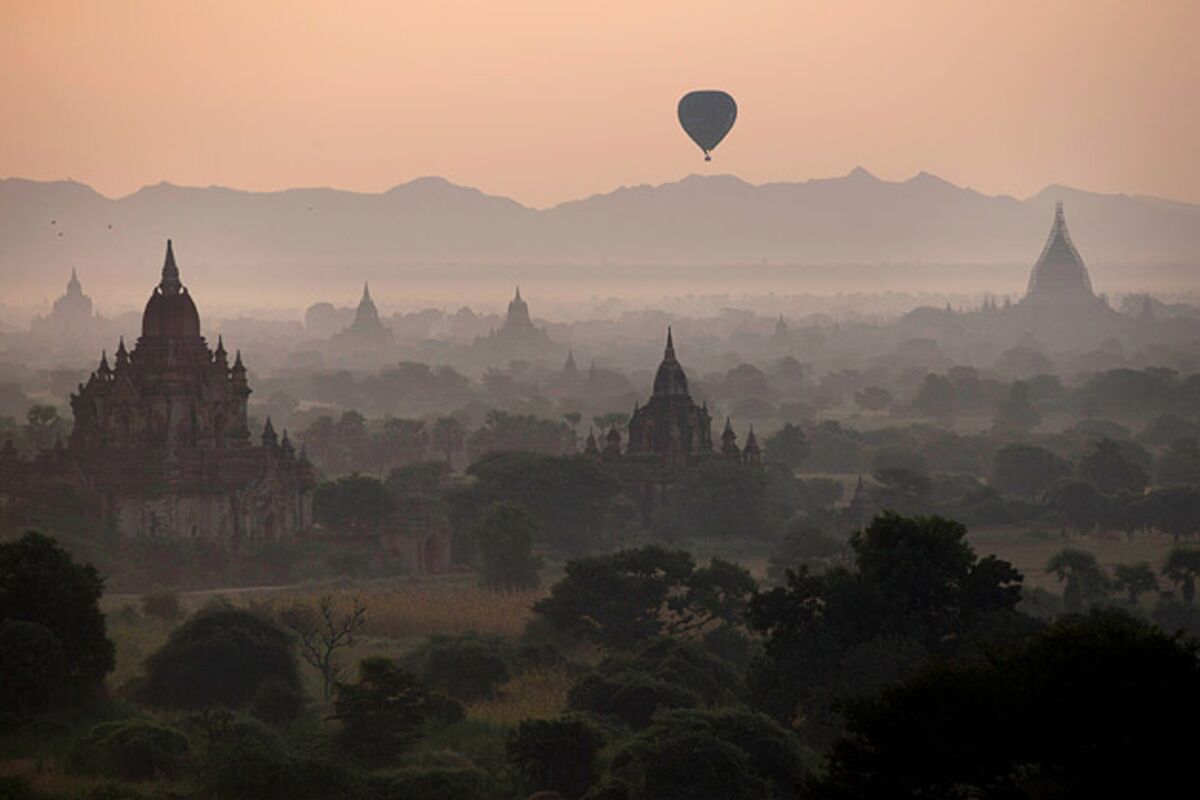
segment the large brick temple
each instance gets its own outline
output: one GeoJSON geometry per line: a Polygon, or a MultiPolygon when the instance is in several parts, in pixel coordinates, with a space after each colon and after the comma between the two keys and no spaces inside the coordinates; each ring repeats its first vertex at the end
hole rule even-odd
{"type": "Polygon", "coordinates": [[[75,425],[68,441],[22,465],[11,445],[0,450],[0,480],[9,482],[64,479],[102,498],[104,513],[123,537],[145,535],[215,540],[230,545],[291,538],[310,528],[313,470],[304,455],[295,453],[285,431],[280,439],[268,419],[257,441],[252,441],[246,405],[251,392],[239,351],[231,366],[222,340],[211,350],[202,334],[198,309],[182,281],[169,240],[162,274],[144,309],[141,336],[129,352],[122,339],[111,365],[105,353],[89,379],[70,399],[75,425]]]}

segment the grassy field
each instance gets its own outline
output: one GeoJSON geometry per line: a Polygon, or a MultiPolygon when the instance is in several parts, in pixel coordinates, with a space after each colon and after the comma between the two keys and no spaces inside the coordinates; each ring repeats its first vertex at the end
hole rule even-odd
{"type": "MultiPolygon", "coordinates": [[[[359,640],[342,658],[349,666],[368,656],[404,657],[432,635],[474,634],[518,638],[532,615],[531,605],[547,591],[496,593],[479,588],[470,574],[426,578],[405,578],[348,585],[272,588],[191,593],[180,596],[185,615],[211,602],[223,602],[275,611],[295,604],[313,604],[320,595],[331,594],[338,605],[348,607],[355,596],[367,606],[366,622],[359,640]]],[[[1061,592],[1057,577],[1044,571],[1048,559],[1066,546],[1091,551],[1106,570],[1120,563],[1147,562],[1158,571],[1174,543],[1168,536],[1140,533],[1130,541],[1118,534],[1064,537],[1060,532],[998,527],[971,530],[968,540],[980,555],[993,554],[1014,564],[1024,574],[1026,586],[1061,592]]],[[[117,667],[109,677],[109,687],[117,690],[137,674],[144,659],[162,645],[176,623],[142,615],[137,595],[109,595],[101,603],[108,617],[110,634],[117,646],[117,667]]],[[[559,709],[564,701],[568,679],[561,675],[530,674],[518,677],[503,698],[471,712],[480,719],[506,723],[522,716],[536,715],[518,709],[559,709]]],[[[767,559],[765,555],[737,558],[758,578],[764,578],[767,559]]],[[[320,694],[316,672],[304,669],[311,695],[320,694]]],[[[733,558],[733,554],[704,552],[701,561],[714,554],[733,558]]]]}
{"type": "Polygon", "coordinates": [[[1175,543],[1167,535],[1140,533],[1130,540],[1118,533],[1098,533],[1084,537],[1063,535],[1056,531],[1041,531],[1018,528],[981,528],[970,531],[968,539],[979,555],[994,555],[1010,562],[1024,574],[1026,586],[1058,592],[1062,590],[1055,575],[1045,572],[1046,563],[1053,555],[1067,547],[1084,550],[1093,554],[1101,566],[1110,572],[1116,564],[1147,562],[1158,572],[1175,543]]]}
{"type": "MultiPolygon", "coordinates": [[[[352,588],[342,585],[188,593],[180,596],[182,611],[179,620],[167,621],[140,613],[140,598],[132,595],[109,595],[100,603],[108,618],[109,634],[116,645],[116,668],[107,680],[111,690],[118,691],[139,674],[143,660],[161,646],[183,617],[217,601],[270,612],[296,605],[314,605],[320,595],[333,595],[335,607],[348,608],[356,598],[366,606],[365,624],[355,645],[341,655],[351,677],[354,665],[367,656],[404,657],[431,636],[474,633],[486,636],[519,637],[532,614],[531,605],[545,593],[541,591],[500,593],[479,589],[471,575],[457,575],[433,578],[365,582],[352,588]]],[[[519,717],[521,707],[559,709],[565,701],[565,675],[519,676],[503,698],[482,712],[482,718],[497,720],[519,717]],[[547,699],[507,698],[527,691],[548,692],[547,699]]],[[[304,666],[303,671],[309,696],[320,697],[320,680],[316,671],[304,666]]]]}

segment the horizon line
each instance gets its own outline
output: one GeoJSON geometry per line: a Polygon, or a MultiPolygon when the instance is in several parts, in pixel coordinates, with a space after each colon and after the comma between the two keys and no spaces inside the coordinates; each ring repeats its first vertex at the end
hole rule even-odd
{"type": "Polygon", "coordinates": [[[621,192],[668,187],[692,181],[732,180],[754,189],[776,186],[798,186],[814,183],[842,181],[860,177],[879,183],[898,186],[926,178],[940,182],[957,190],[995,199],[1009,199],[1024,203],[1031,201],[1050,190],[1061,190],[1104,197],[1123,197],[1164,202],[1200,209],[1200,203],[1143,193],[1097,191],[1052,181],[1026,197],[1003,193],[990,194],[972,187],[955,183],[927,170],[920,170],[906,179],[893,180],[880,177],[859,164],[843,175],[814,176],[799,180],[774,180],[756,183],[731,173],[709,174],[691,173],[674,180],[655,183],[621,184],[607,191],[600,191],[545,206],[530,205],[508,195],[491,193],[475,186],[459,183],[440,175],[421,175],[394,185],[381,191],[349,189],[332,186],[296,186],[268,189],[249,189],[221,184],[177,184],[165,179],[146,184],[126,194],[108,195],[88,183],[71,177],[43,179],[12,175],[0,178],[0,183],[21,182],[46,185],[55,184],[71,184],[81,186],[111,203],[129,199],[148,190],[160,187],[191,190],[218,190],[257,195],[275,195],[296,192],[329,192],[352,195],[380,197],[422,183],[437,182],[459,190],[476,193],[486,198],[508,201],[526,210],[541,212],[593,199],[612,196],[621,192]]]}

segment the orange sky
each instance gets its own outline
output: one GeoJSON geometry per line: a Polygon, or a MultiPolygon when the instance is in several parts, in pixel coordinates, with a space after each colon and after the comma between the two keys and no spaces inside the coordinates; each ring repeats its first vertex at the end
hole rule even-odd
{"type": "Polygon", "coordinates": [[[756,183],[843,174],[859,163],[886,179],[903,179],[922,169],[983,191],[1027,195],[1054,181],[1101,191],[1142,192],[1200,202],[1200,2],[1171,0],[1047,2],[855,2],[848,0],[574,2],[570,0],[479,2],[167,2],[0,0],[0,175],[52,179],[70,176],[114,196],[160,180],[193,185],[220,184],[256,190],[319,185],[374,191],[432,173],[539,207],[628,184],[664,182],[695,172],[733,173],[756,183]],[[723,88],[740,102],[739,123],[708,166],[675,124],[675,102],[692,88],[723,88]]]}

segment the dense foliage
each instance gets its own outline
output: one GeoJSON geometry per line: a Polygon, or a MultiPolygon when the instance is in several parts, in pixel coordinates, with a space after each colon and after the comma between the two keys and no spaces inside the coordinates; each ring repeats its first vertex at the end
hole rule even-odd
{"type": "Polygon", "coordinates": [[[147,705],[164,708],[195,709],[214,707],[246,708],[267,682],[277,682],[299,699],[300,680],[292,640],[286,632],[267,618],[246,610],[217,606],[198,612],[173,631],[165,644],[145,660],[145,676],[136,687],[136,697],[147,705]]]}
{"type": "Polygon", "coordinates": [[[20,707],[36,708],[54,699],[63,702],[78,702],[95,691],[114,665],[114,645],[107,637],[104,617],[98,606],[104,583],[91,565],[78,565],[52,538],[30,531],[17,541],[0,544],[0,622],[18,621],[39,626],[40,630],[24,626],[7,626],[5,636],[19,651],[6,654],[12,668],[27,681],[34,680],[40,684],[29,697],[15,696],[12,688],[0,694],[13,704],[2,710],[15,710],[20,707]],[[30,671],[43,664],[48,671],[39,678],[30,671]]]}

